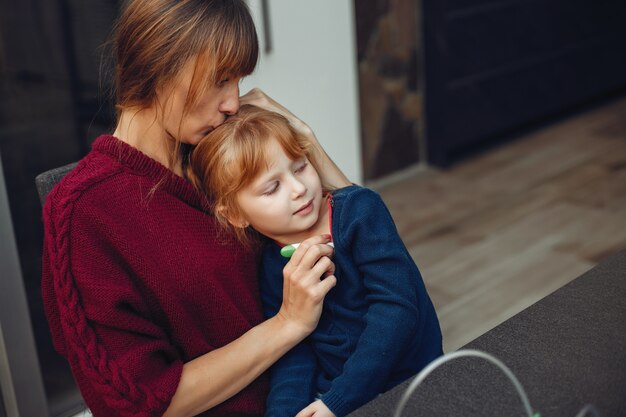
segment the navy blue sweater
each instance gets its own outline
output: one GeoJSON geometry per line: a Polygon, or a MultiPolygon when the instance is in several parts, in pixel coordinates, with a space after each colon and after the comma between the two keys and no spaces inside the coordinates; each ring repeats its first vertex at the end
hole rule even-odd
{"type": "MultiPolygon", "coordinates": [[[[354,185],[333,192],[331,197],[332,219],[332,235],[335,248],[334,260],[336,269],[337,284],[326,297],[319,325],[311,335],[285,355],[271,368],[271,390],[268,398],[266,416],[278,417],[293,416],[318,396],[337,417],[342,417],[388,389],[417,373],[431,361],[442,354],[441,332],[434,308],[428,295],[419,271],[398,234],[390,213],[377,193],[354,185]]],[[[261,292],[266,318],[277,314],[282,301],[282,272],[287,260],[279,255],[279,245],[270,242],[264,251],[261,279],[261,292]]]]}

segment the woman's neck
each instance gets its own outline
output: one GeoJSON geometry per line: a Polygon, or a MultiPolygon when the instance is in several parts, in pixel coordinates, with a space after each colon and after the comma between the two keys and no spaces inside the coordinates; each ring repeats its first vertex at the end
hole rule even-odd
{"type": "Polygon", "coordinates": [[[182,177],[182,169],[180,161],[176,162],[175,166],[171,167],[171,156],[174,151],[174,142],[164,132],[154,112],[150,109],[137,110],[129,109],[122,111],[113,135],[120,140],[132,146],[151,158],[155,160],[174,172],[174,173],[182,177]]]}

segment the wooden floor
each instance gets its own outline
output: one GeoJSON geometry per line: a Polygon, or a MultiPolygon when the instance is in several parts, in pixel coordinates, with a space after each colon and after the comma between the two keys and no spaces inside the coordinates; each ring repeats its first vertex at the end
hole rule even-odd
{"type": "Polygon", "coordinates": [[[427,169],[404,175],[391,182],[369,185],[381,193],[396,221],[399,231],[422,273],[440,318],[446,352],[456,349],[557,289],[612,254],[626,249],[626,97],[561,121],[458,164],[446,170],[427,169]]]}

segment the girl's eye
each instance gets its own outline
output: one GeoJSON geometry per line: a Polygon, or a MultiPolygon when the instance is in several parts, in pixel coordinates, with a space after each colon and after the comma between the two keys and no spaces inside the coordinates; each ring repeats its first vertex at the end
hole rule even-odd
{"type": "Polygon", "coordinates": [[[226,85],[230,80],[229,78],[225,78],[225,79],[219,81],[218,83],[218,87],[222,87],[226,85]]]}
{"type": "Polygon", "coordinates": [[[277,182],[275,182],[270,189],[266,190],[263,194],[264,195],[271,195],[277,191],[279,187],[279,183],[277,182]]]}

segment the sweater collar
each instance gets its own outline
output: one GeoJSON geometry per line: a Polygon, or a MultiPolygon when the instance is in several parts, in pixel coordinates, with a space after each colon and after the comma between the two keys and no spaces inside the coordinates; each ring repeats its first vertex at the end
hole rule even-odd
{"type": "Polygon", "coordinates": [[[93,142],[92,147],[93,150],[107,155],[115,159],[126,168],[140,175],[150,178],[160,188],[191,205],[201,209],[207,211],[209,206],[207,198],[202,194],[196,190],[190,182],[180,177],[159,162],[146,155],[139,150],[111,135],[102,135],[93,142]]]}

